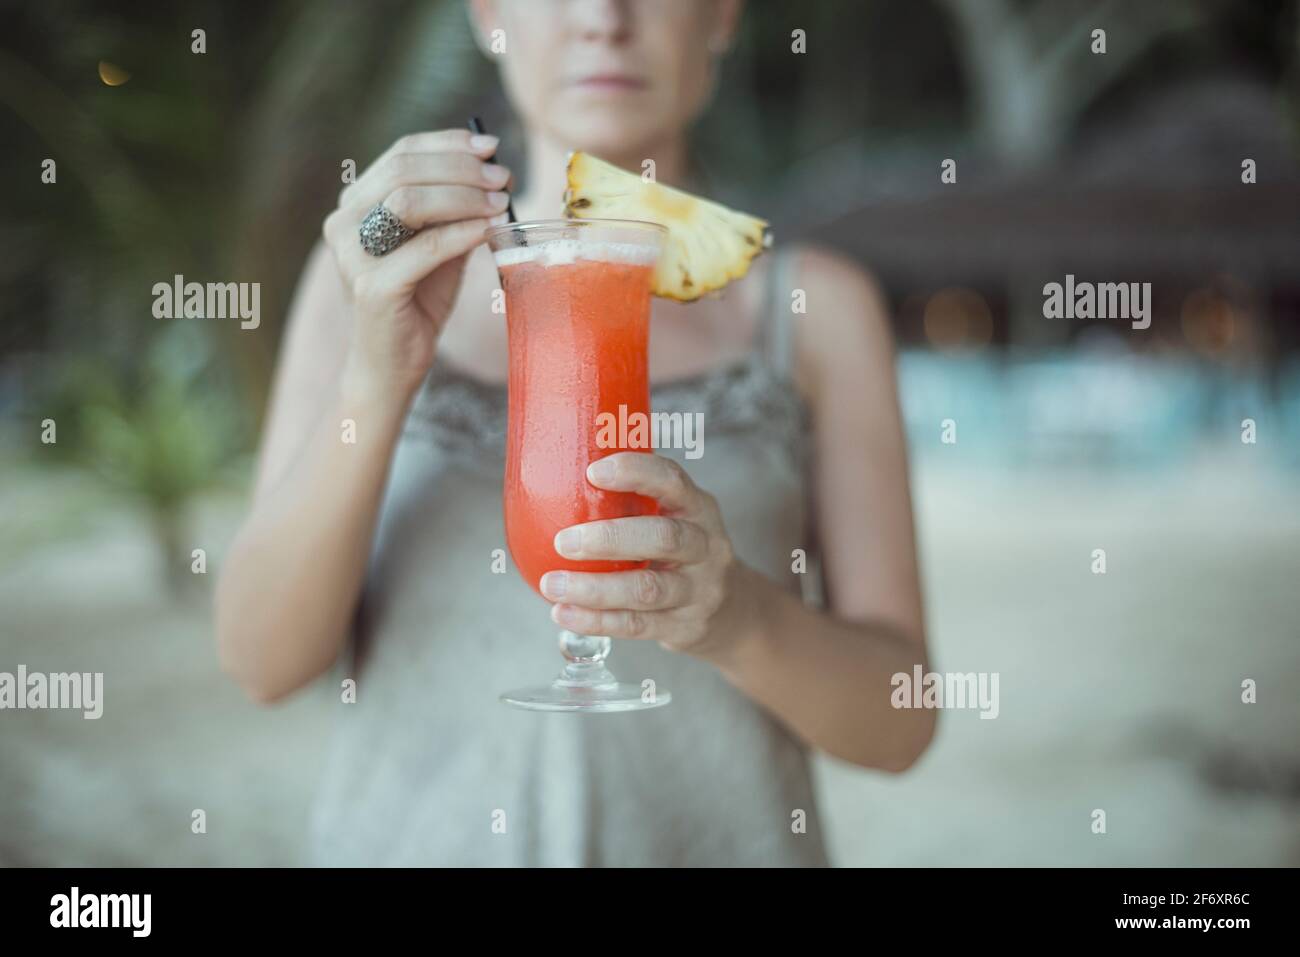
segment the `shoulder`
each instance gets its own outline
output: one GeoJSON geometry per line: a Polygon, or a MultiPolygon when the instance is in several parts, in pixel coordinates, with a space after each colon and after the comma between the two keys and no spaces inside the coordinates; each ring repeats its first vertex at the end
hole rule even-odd
{"type": "Polygon", "coordinates": [[[881,361],[893,361],[893,340],[890,326],[888,301],[877,279],[860,264],[844,254],[816,244],[798,244],[789,248],[786,273],[793,288],[787,293],[791,298],[800,375],[802,381],[809,384],[824,381],[828,370],[850,366],[864,372],[881,361]]]}
{"type": "Polygon", "coordinates": [[[860,321],[887,321],[886,299],[878,282],[872,274],[860,264],[842,253],[817,244],[802,243],[791,247],[787,254],[790,258],[789,274],[807,296],[806,313],[813,323],[830,321],[847,312],[860,321]]]}

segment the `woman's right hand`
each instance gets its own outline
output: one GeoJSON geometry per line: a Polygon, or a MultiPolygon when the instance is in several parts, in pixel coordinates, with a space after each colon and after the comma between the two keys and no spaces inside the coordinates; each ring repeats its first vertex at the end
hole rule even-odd
{"type": "Polygon", "coordinates": [[[323,234],[353,304],[354,325],[345,374],[359,377],[365,390],[382,390],[399,399],[409,398],[432,364],[437,339],[455,303],[468,253],[483,240],[486,227],[505,220],[510,172],[505,167],[485,162],[496,150],[497,138],[454,129],[413,134],[400,138],[353,183],[341,192],[338,206],[324,221],[323,234]],[[372,256],[360,245],[359,228],[366,215],[379,203],[417,234],[381,258],[372,256]]]}

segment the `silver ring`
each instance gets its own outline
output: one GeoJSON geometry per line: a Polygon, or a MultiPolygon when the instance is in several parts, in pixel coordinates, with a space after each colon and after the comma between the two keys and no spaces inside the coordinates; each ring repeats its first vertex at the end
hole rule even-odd
{"type": "Polygon", "coordinates": [[[410,229],[380,203],[373,208],[361,222],[359,230],[360,245],[371,256],[380,257],[386,255],[415,235],[417,231],[410,229]]]}

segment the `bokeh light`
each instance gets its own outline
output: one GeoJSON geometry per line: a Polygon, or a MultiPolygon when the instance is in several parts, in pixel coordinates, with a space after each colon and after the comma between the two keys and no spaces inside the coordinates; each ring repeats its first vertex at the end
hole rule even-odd
{"type": "Polygon", "coordinates": [[[931,296],[925,306],[923,322],[926,339],[933,347],[942,351],[973,350],[984,348],[991,342],[993,334],[993,320],[991,308],[981,295],[970,289],[954,287],[940,290],[931,296]]]}
{"type": "Polygon", "coordinates": [[[1184,336],[1190,345],[1200,354],[1214,358],[1222,357],[1231,347],[1236,337],[1236,310],[1229,299],[1213,287],[1201,287],[1188,294],[1181,307],[1181,325],[1184,336]]]}
{"type": "Polygon", "coordinates": [[[106,85],[112,87],[123,85],[130,79],[130,73],[115,64],[102,60],[98,64],[98,71],[101,81],[106,85]]]}

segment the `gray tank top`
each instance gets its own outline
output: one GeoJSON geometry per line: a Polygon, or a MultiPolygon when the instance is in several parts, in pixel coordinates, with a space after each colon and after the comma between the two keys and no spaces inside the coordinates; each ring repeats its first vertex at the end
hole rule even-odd
{"type": "MultiPolygon", "coordinates": [[[[397,445],[360,606],[347,676],[356,678],[356,703],[343,705],[310,825],[313,863],[329,865],[466,866],[819,866],[827,863],[806,748],[771,715],[734,688],[710,665],[652,642],[615,641],[609,665],[622,680],[652,679],[674,697],[664,708],[625,714],[586,715],[521,712],[498,702],[501,691],[551,680],[562,664],[547,606],[511,568],[493,574],[493,550],[505,548],[502,508],[506,390],[465,375],[436,360],[397,445]]],[[[821,600],[805,491],[807,412],[792,382],[791,312],[784,305],[786,257],[775,256],[757,340],[748,356],[708,373],[653,388],[656,411],[704,412],[704,455],[693,460],[663,449],[718,499],[738,556],[782,586],[821,600]],[[795,548],[813,556],[808,575],[791,572],[795,548]]]]}

